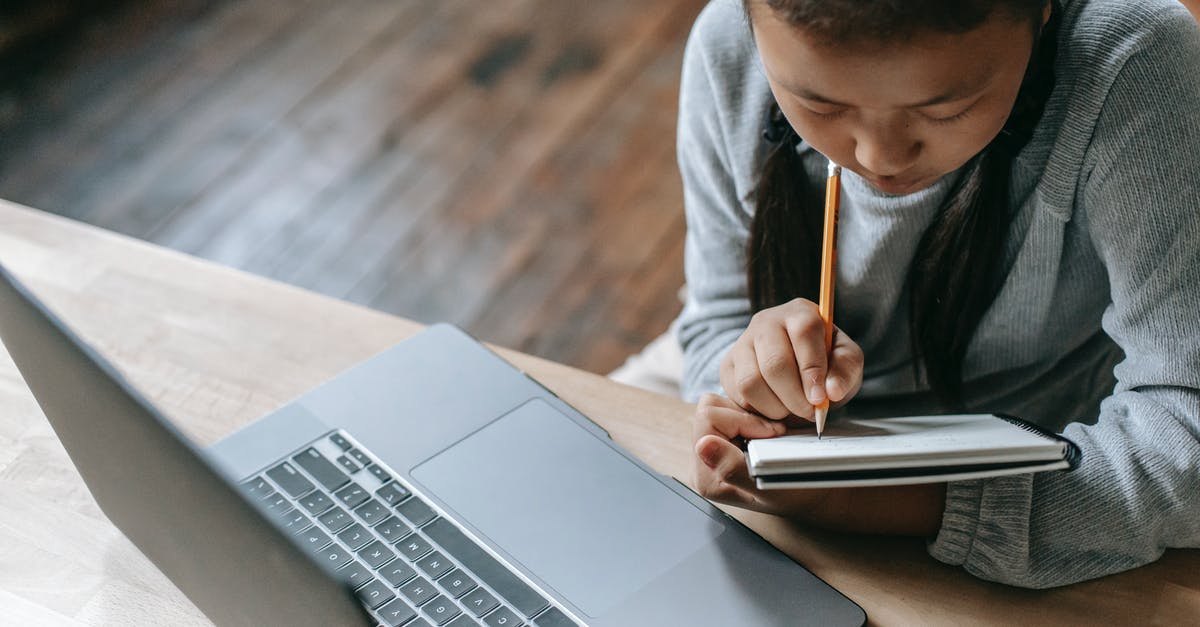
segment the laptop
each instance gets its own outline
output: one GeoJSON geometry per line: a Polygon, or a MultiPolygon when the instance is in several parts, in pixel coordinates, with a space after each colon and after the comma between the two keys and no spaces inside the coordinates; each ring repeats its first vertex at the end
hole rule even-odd
{"type": "Polygon", "coordinates": [[[557,626],[714,625],[862,625],[866,617],[860,607],[671,477],[658,474],[615,444],[603,429],[456,327],[437,324],[369,359],[206,449],[198,448],[0,265],[0,337],[92,494],[109,519],[213,621],[221,625],[557,626]]]}

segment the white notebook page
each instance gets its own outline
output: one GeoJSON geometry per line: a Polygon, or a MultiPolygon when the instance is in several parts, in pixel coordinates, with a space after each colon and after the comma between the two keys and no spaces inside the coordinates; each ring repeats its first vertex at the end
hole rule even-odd
{"type": "Polygon", "coordinates": [[[828,422],[822,439],[818,440],[815,431],[751,441],[747,449],[751,468],[756,471],[802,468],[806,470],[860,469],[933,465],[1055,459],[1061,457],[1065,444],[1031,432],[992,415],[968,414],[962,415],[903,417],[877,419],[839,419],[828,422]]]}

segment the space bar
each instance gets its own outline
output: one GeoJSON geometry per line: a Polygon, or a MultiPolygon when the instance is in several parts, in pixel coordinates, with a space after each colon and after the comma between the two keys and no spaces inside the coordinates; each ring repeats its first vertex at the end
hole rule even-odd
{"type": "Polygon", "coordinates": [[[422,529],[427,535],[442,547],[444,551],[458,560],[527,617],[532,617],[550,604],[544,598],[502,564],[486,552],[446,519],[440,518],[422,529]]]}

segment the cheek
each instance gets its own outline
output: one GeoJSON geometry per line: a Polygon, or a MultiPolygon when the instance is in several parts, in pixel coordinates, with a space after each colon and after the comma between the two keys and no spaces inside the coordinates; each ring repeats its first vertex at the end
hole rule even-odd
{"type": "Polygon", "coordinates": [[[846,124],[837,120],[814,120],[814,114],[792,110],[784,109],[784,114],[798,134],[811,146],[820,153],[840,164],[853,164],[854,142],[853,135],[846,124]]]}
{"type": "Polygon", "coordinates": [[[996,109],[986,112],[982,112],[972,121],[957,128],[942,129],[934,128],[927,132],[926,149],[937,162],[938,168],[944,174],[954,171],[981,152],[999,133],[1008,117],[1008,109],[996,109]]]}

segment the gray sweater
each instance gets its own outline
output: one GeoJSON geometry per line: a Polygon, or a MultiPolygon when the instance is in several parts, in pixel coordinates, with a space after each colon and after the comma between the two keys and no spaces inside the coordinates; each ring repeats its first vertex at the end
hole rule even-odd
{"type": "MultiPolygon", "coordinates": [[[[1169,547],[1200,547],[1200,187],[1196,160],[1200,152],[1200,28],[1176,0],[1075,0],[1064,3],[1054,90],[1038,129],[1014,163],[1010,199],[1017,211],[1006,251],[1007,279],[969,347],[964,366],[967,402],[974,411],[1012,413],[1066,434],[1083,448],[1078,470],[950,483],[941,530],[928,546],[932,556],[982,578],[1028,587],[1053,587],[1151,563],[1169,547]]],[[[718,363],[750,321],[744,249],[754,208],[753,191],[767,146],[760,135],[771,98],[739,1],[716,0],[699,16],[685,52],[677,146],[687,212],[686,271],[689,293],[677,334],[685,353],[684,396],[692,401],[707,391],[720,392],[718,363]]],[[[930,396],[913,378],[904,288],[907,269],[920,236],[957,177],[951,174],[931,188],[906,196],[885,196],[847,170],[840,224],[836,323],[861,345],[866,357],[863,388],[848,412],[902,414],[934,411],[930,396]]],[[[825,159],[802,143],[808,178],[823,187],[825,159]]]]}

